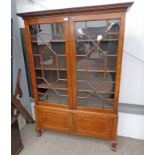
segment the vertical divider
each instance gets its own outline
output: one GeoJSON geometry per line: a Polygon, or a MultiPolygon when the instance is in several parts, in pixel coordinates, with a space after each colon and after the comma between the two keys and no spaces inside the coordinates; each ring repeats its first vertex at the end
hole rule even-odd
{"type": "Polygon", "coordinates": [[[27,51],[29,60],[30,65],[29,63],[30,68],[32,83],[33,89],[35,101],[36,104],[38,104],[38,96],[36,82],[35,76],[36,77],[34,69],[33,59],[32,50],[30,36],[29,27],[29,23],[28,25],[26,19],[24,22],[25,26],[25,30],[24,28],[25,32],[26,42],[27,51]]]}
{"type": "Polygon", "coordinates": [[[76,90],[77,88],[76,77],[76,54],[75,39],[76,41],[75,35],[74,20],[73,21],[74,17],[73,15],[71,18],[70,16],[70,40],[71,56],[71,67],[72,83],[72,110],[76,110],[77,109],[76,100],[76,95],[77,97],[76,92],[77,94],[76,90]]]}
{"type": "Polygon", "coordinates": [[[70,17],[66,17],[69,19],[66,21],[65,22],[65,32],[66,48],[66,59],[67,71],[68,87],[68,95],[69,101],[68,106],[70,107],[67,107],[71,110],[73,107],[73,100],[72,85],[72,64],[71,59],[72,61],[71,57],[72,49],[69,47],[71,47],[71,43],[70,32],[71,34],[70,29],[70,17]]]}
{"type": "Polygon", "coordinates": [[[118,49],[117,53],[118,53],[117,57],[117,61],[116,76],[115,91],[114,104],[114,113],[117,114],[118,112],[118,104],[119,96],[120,86],[121,70],[122,63],[123,47],[124,37],[125,21],[125,13],[122,13],[120,16],[120,27],[119,36],[118,49]]]}

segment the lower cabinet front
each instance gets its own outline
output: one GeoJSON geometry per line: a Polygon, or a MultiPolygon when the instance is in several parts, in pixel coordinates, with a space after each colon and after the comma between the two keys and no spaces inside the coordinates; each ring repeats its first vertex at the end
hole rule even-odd
{"type": "Polygon", "coordinates": [[[73,110],[61,109],[43,106],[37,106],[35,107],[36,115],[36,128],[37,130],[46,129],[61,131],[74,134],[90,136],[107,139],[116,141],[117,123],[117,115],[113,114],[109,114],[90,112],[75,110],[73,110]]]}
{"type": "Polygon", "coordinates": [[[77,123],[77,132],[80,134],[82,134],[90,136],[99,137],[103,138],[110,139],[112,138],[113,128],[114,120],[114,116],[108,116],[103,114],[89,113],[81,112],[77,112],[75,115],[77,123]]]}

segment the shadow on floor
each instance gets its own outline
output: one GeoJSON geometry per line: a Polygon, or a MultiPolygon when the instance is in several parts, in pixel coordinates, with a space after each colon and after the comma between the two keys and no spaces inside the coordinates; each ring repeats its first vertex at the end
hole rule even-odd
{"type": "Polygon", "coordinates": [[[44,131],[42,136],[40,137],[36,137],[35,128],[34,130],[34,125],[28,125],[21,130],[21,135],[24,146],[24,148],[20,153],[20,155],[143,155],[144,153],[144,141],[142,140],[138,140],[130,138],[120,137],[118,137],[118,145],[117,152],[112,152],[111,149],[111,143],[108,141],[106,141],[98,139],[86,137],[78,136],[50,131],[44,131]]]}

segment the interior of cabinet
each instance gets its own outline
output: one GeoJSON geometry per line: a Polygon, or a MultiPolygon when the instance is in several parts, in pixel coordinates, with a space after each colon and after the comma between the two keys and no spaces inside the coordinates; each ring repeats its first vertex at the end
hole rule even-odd
{"type": "MultiPolygon", "coordinates": [[[[117,54],[119,31],[119,19],[112,20],[108,19],[110,20],[80,21],[74,23],[75,29],[74,29],[76,49],[76,71],[77,93],[76,101],[78,106],[94,107],[99,108],[113,108],[114,98],[115,83],[116,73],[116,66],[117,54]]],[[[31,25],[30,28],[31,41],[33,60],[35,73],[35,77],[39,102],[45,102],[50,104],[54,103],[63,104],[68,104],[68,87],[66,59],[66,50],[65,29],[64,23],[51,23],[49,24],[39,24],[31,25]]]]}
{"type": "Polygon", "coordinates": [[[96,20],[82,21],[78,21],[74,23],[75,27],[75,35],[76,41],[75,39],[76,49],[76,66],[77,94],[76,101],[78,106],[83,106],[99,108],[108,108],[113,109],[115,82],[117,53],[118,45],[119,29],[119,25],[120,21],[118,19],[112,20],[108,20],[96,20]],[[90,91],[85,91],[81,92],[81,86],[86,88],[90,91]]]}
{"type": "Polygon", "coordinates": [[[37,88],[38,97],[40,102],[54,103],[63,104],[68,104],[68,95],[67,78],[66,57],[66,51],[65,38],[64,27],[64,23],[55,23],[53,24],[39,24],[31,25],[30,28],[31,41],[33,60],[34,63],[35,77],[37,88]]]}

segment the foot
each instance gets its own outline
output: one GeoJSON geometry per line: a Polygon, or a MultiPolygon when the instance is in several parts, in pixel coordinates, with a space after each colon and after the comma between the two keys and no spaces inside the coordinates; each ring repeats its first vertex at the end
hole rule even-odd
{"type": "Polygon", "coordinates": [[[111,147],[112,151],[116,152],[117,150],[117,142],[112,142],[112,149],[111,147]]]}
{"type": "Polygon", "coordinates": [[[36,132],[36,136],[39,137],[41,137],[42,133],[40,129],[39,131],[36,132]]]}

